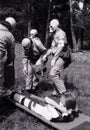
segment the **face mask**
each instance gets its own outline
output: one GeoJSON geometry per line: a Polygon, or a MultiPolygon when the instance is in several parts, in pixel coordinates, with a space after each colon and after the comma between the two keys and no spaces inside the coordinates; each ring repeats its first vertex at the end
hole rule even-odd
{"type": "Polygon", "coordinates": [[[54,27],[50,25],[49,28],[49,32],[52,33],[56,30],[55,29],[54,27]]]}

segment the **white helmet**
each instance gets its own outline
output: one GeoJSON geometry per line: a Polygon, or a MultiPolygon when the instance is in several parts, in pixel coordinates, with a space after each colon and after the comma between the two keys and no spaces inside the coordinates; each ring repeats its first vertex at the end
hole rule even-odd
{"type": "Polygon", "coordinates": [[[35,29],[31,29],[30,34],[30,36],[31,38],[37,35],[38,33],[39,32],[35,29]]]}
{"type": "Polygon", "coordinates": [[[26,48],[29,48],[31,46],[31,42],[30,39],[26,38],[25,37],[22,41],[22,46],[26,48]]]}
{"type": "Polygon", "coordinates": [[[50,28],[50,32],[52,33],[53,32],[57,29],[59,25],[59,21],[56,19],[52,19],[54,20],[51,20],[49,28],[50,28]]]}
{"type": "Polygon", "coordinates": [[[7,20],[8,24],[9,22],[13,30],[14,27],[15,29],[16,24],[16,20],[12,17],[9,17],[5,19],[6,22],[7,20]]]}

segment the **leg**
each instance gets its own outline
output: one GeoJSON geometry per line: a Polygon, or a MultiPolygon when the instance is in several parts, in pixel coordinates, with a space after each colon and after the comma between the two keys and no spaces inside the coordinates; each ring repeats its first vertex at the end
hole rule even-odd
{"type": "Polygon", "coordinates": [[[3,88],[4,78],[4,64],[2,59],[0,59],[0,90],[4,89],[3,88]]]}
{"type": "Polygon", "coordinates": [[[6,88],[10,88],[13,87],[14,83],[15,85],[15,75],[14,62],[12,62],[8,65],[5,65],[4,70],[4,76],[5,82],[4,80],[4,85],[6,88]]]}
{"type": "Polygon", "coordinates": [[[33,79],[33,88],[31,89],[35,89],[39,82],[39,80],[36,75],[37,74],[34,74],[33,79]]]}
{"type": "Polygon", "coordinates": [[[55,66],[52,67],[50,71],[50,75],[51,79],[55,85],[56,87],[56,88],[60,94],[64,93],[66,90],[64,83],[65,82],[61,79],[60,74],[60,73],[63,69],[64,61],[60,58],[56,61],[55,66]]]}
{"type": "Polygon", "coordinates": [[[38,61],[37,59],[37,63],[36,61],[35,65],[32,65],[33,69],[34,76],[33,77],[33,89],[35,89],[39,82],[39,78],[38,73],[41,72],[41,73],[43,77],[43,75],[41,71],[42,70],[41,67],[42,67],[41,63],[42,65],[41,60],[41,56],[38,61]]]}
{"type": "Polygon", "coordinates": [[[7,93],[6,89],[2,87],[4,87],[4,80],[5,82],[4,75],[4,69],[6,58],[6,57],[2,55],[2,52],[0,52],[0,95],[3,95],[7,93]]]}
{"type": "Polygon", "coordinates": [[[28,74],[26,76],[26,89],[30,89],[29,90],[32,88],[33,80],[33,71],[32,67],[30,63],[28,63],[28,74]]]}

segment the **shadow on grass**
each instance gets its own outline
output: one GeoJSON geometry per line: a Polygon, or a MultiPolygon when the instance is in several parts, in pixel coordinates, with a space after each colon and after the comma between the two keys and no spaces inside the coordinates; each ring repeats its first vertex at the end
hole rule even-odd
{"type": "Polygon", "coordinates": [[[2,120],[4,120],[15,111],[16,107],[5,97],[0,97],[0,123],[4,121],[2,120]]]}

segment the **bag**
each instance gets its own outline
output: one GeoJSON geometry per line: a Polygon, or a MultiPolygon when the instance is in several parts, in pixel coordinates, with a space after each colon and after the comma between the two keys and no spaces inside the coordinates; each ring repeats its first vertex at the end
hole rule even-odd
{"type": "Polygon", "coordinates": [[[71,53],[71,49],[69,45],[66,45],[63,49],[62,54],[61,52],[61,56],[63,59],[64,60],[70,59],[71,53]]]}

